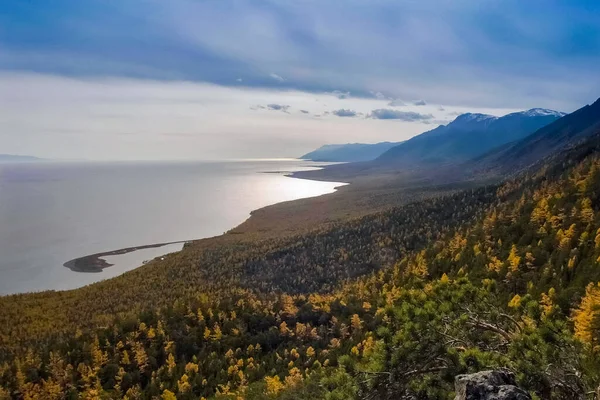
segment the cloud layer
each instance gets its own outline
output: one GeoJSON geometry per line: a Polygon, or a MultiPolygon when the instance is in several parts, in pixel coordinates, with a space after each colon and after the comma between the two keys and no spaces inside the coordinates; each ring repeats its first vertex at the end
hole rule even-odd
{"type": "Polygon", "coordinates": [[[368,118],[379,119],[394,119],[411,122],[423,121],[427,121],[432,119],[435,117],[431,114],[423,114],[415,112],[409,111],[403,111],[391,109],[376,109],[367,115],[368,118]]]}
{"type": "Polygon", "coordinates": [[[587,0],[506,0],[501,2],[470,0],[372,1],[360,0],[345,2],[306,0],[301,2],[233,0],[207,1],[185,0],[141,0],[119,1],[92,0],[4,1],[0,7],[0,145],[4,152],[71,158],[197,158],[294,156],[326,143],[400,141],[422,132],[427,124],[445,123],[461,112],[478,112],[501,115],[511,111],[540,107],[570,112],[600,97],[600,2],[587,0]]]}
{"type": "Polygon", "coordinates": [[[596,71],[600,58],[600,3],[587,0],[545,0],[488,2],[484,8],[478,0],[453,1],[425,0],[416,2],[364,1],[340,2],[307,0],[300,3],[269,0],[262,2],[227,0],[204,2],[189,0],[134,0],[123,2],[60,0],[5,1],[0,16],[0,69],[58,74],[72,76],[130,77],[147,79],[200,81],[232,86],[293,89],[312,92],[338,92],[342,96],[383,96],[387,98],[420,99],[443,105],[495,107],[548,107],[570,111],[597,98],[600,93],[600,76],[596,71]]]}
{"type": "Polygon", "coordinates": [[[290,106],[288,105],[279,104],[271,103],[273,104],[268,104],[267,107],[270,110],[280,111],[287,112],[290,106]]]}
{"type": "Polygon", "coordinates": [[[358,115],[356,111],[348,109],[339,109],[331,112],[333,114],[339,117],[355,117],[358,115]]]}
{"type": "Polygon", "coordinates": [[[332,94],[315,94],[299,91],[226,87],[204,83],[155,81],[131,79],[78,79],[35,74],[0,74],[0,143],[4,153],[35,155],[46,158],[91,159],[207,159],[298,156],[327,143],[401,141],[429,129],[423,122],[450,122],[449,113],[479,112],[500,115],[515,111],[511,109],[480,109],[448,107],[442,112],[434,105],[405,107],[390,114],[385,108],[389,100],[372,98],[339,98],[332,94]],[[384,118],[394,116],[395,120],[377,122],[372,118],[364,118],[368,115],[384,118]],[[435,116],[434,120],[422,120],[429,113],[435,116]]]}

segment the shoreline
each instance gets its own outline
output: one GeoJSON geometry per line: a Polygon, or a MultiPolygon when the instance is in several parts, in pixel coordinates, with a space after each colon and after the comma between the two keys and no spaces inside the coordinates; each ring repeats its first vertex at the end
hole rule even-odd
{"type": "MultiPolygon", "coordinates": [[[[250,211],[247,218],[227,231],[220,235],[210,237],[142,245],[101,252],[96,253],[79,257],[67,261],[62,265],[74,272],[85,273],[100,273],[105,269],[114,265],[103,258],[110,256],[117,256],[135,252],[139,250],[164,247],[170,245],[183,243],[184,247],[189,244],[202,240],[223,236],[232,235],[240,235],[244,233],[237,230],[247,224],[260,211],[282,204],[296,202],[300,202],[307,199],[313,199],[334,194],[342,187],[350,185],[346,182],[335,182],[340,184],[334,187],[332,192],[322,194],[315,196],[303,197],[291,200],[275,203],[250,211]]],[[[306,171],[263,171],[263,173],[279,174],[287,178],[310,180],[318,182],[321,180],[295,176],[294,173],[301,172],[317,171],[325,168],[327,166],[319,166],[318,169],[314,169],[306,171]]],[[[133,270],[139,268],[142,264],[132,269],[133,270]]],[[[155,259],[162,256],[158,256],[152,259],[155,259]]]]}
{"type": "Polygon", "coordinates": [[[103,269],[114,265],[105,260],[103,257],[122,255],[141,250],[146,249],[163,247],[169,245],[183,243],[185,247],[185,244],[194,241],[192,240],[185,240],[183,241],[177,241],[144,245],[137,246],[102,252],[84,256],[72,259],[64,263],[63,266],[70,269],[75,272],[90,273],[97,273],[102,272],[103,269]]]}

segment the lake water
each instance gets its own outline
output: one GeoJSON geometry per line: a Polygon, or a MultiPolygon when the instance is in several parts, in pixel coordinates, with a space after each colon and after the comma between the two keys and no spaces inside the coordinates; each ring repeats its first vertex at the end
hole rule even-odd
{"type": "Polygon", "coordinates": [[[297,160],[258,160],[226,162],[98,163],[44,163],[0,164],[0,294],[53,289],[58,290],[75,288],[118,275],[141,265],[143,261],[180,249],[181,244],[142,250],[123,255],[105,257],[108,262],[115,264],[99,273],[74,272],[63,266],[64,262],[80,256],[141,245],[203,238],[221,234],[244,221],[252,210],[279,202],[329,193],[342,184],[289,178],[284,173],[315,168],[315,163],[297,160]]]}

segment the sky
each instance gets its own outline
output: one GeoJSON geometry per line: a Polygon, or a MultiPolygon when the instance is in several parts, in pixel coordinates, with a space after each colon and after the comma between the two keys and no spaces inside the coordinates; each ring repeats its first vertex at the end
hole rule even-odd
{"type": "Polygon", "coordinates": [[[449,122],[462,112],[481,112],[496,115],[537,107],[569,112],[600,98],[600,2],[593,0],[404,0],[286,1],[180,0],[25,0],[0,2],[0,153],[34,155],[47,158],[105,160],[168,159],[209,159],[299,156],[325,143],[400,141],[449,122]]]}

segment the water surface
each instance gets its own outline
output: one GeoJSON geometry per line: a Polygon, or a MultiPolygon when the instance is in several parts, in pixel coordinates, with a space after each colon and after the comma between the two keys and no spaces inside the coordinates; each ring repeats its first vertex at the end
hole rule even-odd
{"type": "Polygon", "coordinates": [[[147,244],[190,240],[219,235],[244,221],[252,210],[279,202],[329,193],[340,183],[320,182],[286,177],[283,173],[314,168],[314,163],[296,160],[260,160],[227,162],[96,163],[46,163],[0,164],[0,294],[45,290],[71,289],[121,274],[140,265],[144,261],[181,248],[182,244],[142,250],[124,255],[105,257],[113,265],[99,273],[77,273],[64,267],[63,263],[74,258],[96,253],[147,244]]]}

